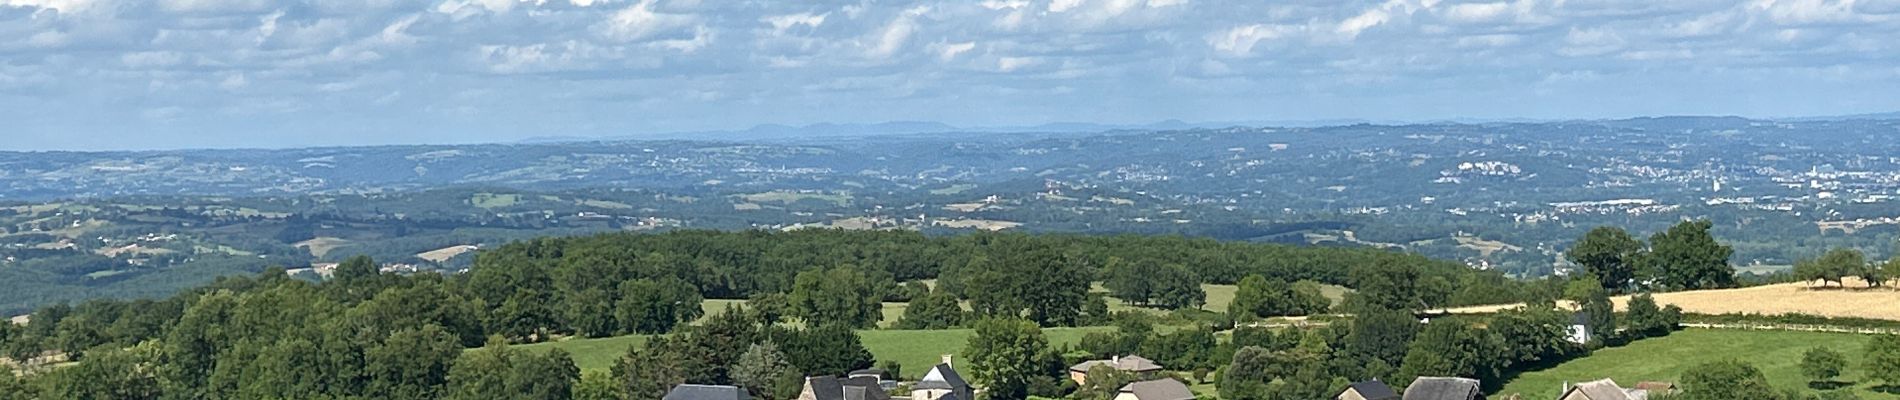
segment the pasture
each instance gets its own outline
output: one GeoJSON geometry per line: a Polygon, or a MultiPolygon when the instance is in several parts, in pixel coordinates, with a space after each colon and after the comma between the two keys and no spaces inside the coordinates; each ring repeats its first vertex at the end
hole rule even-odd
{"type": "Polygon", "coordinates": [[[1863,399],[1900,399],[1897,395],[1873,391],[1874,382],[1865,381],[1860,352],[1870,336],[1854,334],[1786,331],[1713,329],[1690,329],[1676,332],[1666,337],[1645,339],[1622,347],[1601,349],[1589,356],[1563,363],[1548,369],[1524,373],[1504,385],[1495,395],[1521,394],[1526,399],[1554,398],[1562,384],[1609,378],[1626,387],[1645,381],[1677,382],[1687,369],[1702,363],[1732,359],[1748,362],[1759,368],[1776,389],[1798,388],[1809,392],[1807,380],[1801,376],[1799,362],[1806,351],[1817,346],[1830,348],[1846,356],[1850,364],[1840,381],[1852,382],[1852,389],[1863,399]]]}

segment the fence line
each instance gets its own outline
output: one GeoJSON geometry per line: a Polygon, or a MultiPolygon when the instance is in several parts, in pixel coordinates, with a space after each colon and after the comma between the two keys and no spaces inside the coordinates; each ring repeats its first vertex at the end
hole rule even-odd
{"type": "Polygon", "coordinates": [[[1900,329],[1882,328],[1856,328],[1822,325],[1767,323],[1722,323],[1718,324],[1704,323],[1683,323],[1679,325],[1686,328],[1719,329],[1761,330],[1773,330],[1819,332],[1869,334],[1900,334],[1900,329]]]}

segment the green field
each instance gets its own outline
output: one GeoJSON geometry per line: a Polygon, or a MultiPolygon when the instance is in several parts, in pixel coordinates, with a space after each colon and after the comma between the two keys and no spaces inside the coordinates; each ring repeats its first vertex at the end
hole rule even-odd
{"type": "MultiPolygon", "coordinates": [[[[1236,296],[1238,287],[1234,285],[1203,284],[1202,288],[1206,295],[1205,303],[1201,309],[1217,312],[1225,312],[1236,296]]],[[[1127,311],[1141,311],[1159,314],[1166,314],[1164,310],[1134,306],[1113,297],[1107,297],[1107,301],[1110,311],[1114,312],[1127,311]]],[[[1350,289],[1339,286],[1322,284],[1321,289],[1323,295],[1337,304],[1343,300],[1344,296],[1350,289]]],[[[1109,291],[1099,283],[1092,285],[1092,291],[1105,294],[1109,291]]]]}
{"type": "MultiPolygon", "coordinates": [[[[903,373],[910,378],[914,378],[939,361],[942,354],[959,354],[973,331],[968,329],[950,330],[865,330],[860,332],[863,343],[879,362],[894,360],[903,366],[903,373]]],[[[604,370],[610,368],[616,359],[625,353],[630,346],[643,344],[647,336],[632,335],[597,339],[574,339],[557,342],[523,345],[518,348],[534,351],[547,351],[556,347],[572,353],[577,365],[584,370],[604,370]]],[[[1113,327],[1090,327],[1086,328],[1052,328],[1043,330],[1052,347],[1079,343],[1083,335],[1089,332],[1110,331],[1113,327]]]]}
{"type": "Polygon", "coordinates": [[[643,335],[623,336],[595,339],[572,339],[563,341],[521,345],[516,348],[539,352],[544,352],[557,348],[563,349],[571,354],[576,364],[584,370],[608,370],[618,358],[627,353],[630,347],[644,344],[648,337],[643,335]]]}
{"type": "Polygon", "coordinates": [[[774,202],[784,204],[793,204],[805,200],[814,200],[828,202],[841,207],[849,205],[853,197],[848,193],[803,193],[795,191],[779,190],[767,192],[741,195],[739,197],[748,202],[755,203],[761,203],[774,202]]]}
{"type": "Polygon", "coordinates": [[[1546,370],[1525,373],[1507,384],[1498,394],[1519,393],[1530,399],[1554,398],[1559,387],[1565,382],[1578,382],[1609,378],[1626,387],[1641,381],[1658,381],[1677,382],[1685,369],[1705,362],[1734,359],[1751,363],[1761,370],[1777,389],[1798,388],[1809,390],[1798,366],[1804,352],[1813,347],[1824,346],[1842,353],[1849,361],[1849,367],[1841,380],[1854,382],[1854,390],[1864,399],[1900,399],[1900,396],[1870,391],[1874,383],[1861,381],[1863,370],[1859,353],[1869,336],[1853,334],[1782,331],[1759,331],[1716,329],[1691,329],[1677,332],[1667,337],[1641,340],[1626,346],[1600,350],[1587,357],[1567,362],[1546,370]]]}

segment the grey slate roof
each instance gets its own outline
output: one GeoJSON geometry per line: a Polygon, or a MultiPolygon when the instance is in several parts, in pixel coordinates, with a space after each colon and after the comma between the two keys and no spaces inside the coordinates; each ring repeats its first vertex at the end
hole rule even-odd
{"type": "Polygon", "coordinates": [[[1140,400],[1195,400],[1194,396],[1186,385],[1173,379],[1159,379],[1155,380],[1131,383],[1120,389],[1120,393],[1130,393],[1140,400]]]}
{"type": "Polygon", "coordinates": [[[1609,379],[1603,379],[1601,380],[1581,383],[1572,387],[1567,391],[1558,397],[1561,398],[1568,396],[1572,393],[1577,392],[1583,393],[1585,397],[1591,400],[1632,400],[1627,391],[1619,386],[1613,381],[1609,379]]]}
{"type": "Polygon", "coordinates": [[[733,386],[682,384],[674,387],[664,396],[662,400],[746,400],[750,397],[745,390],[733,386]]]}
{"type": "Polygon", "coordinates": [[[922,379],[912,386],[913,389],[939,389],[957,391],[969,389],[969,385],[949,364],[940,364],[933,367],[930,371],[925,374],[925,379],[922,379]],[[942,379],[932,379],[933,375],[942,379]]]}
{"type": "Polygon", "coordinates": [[[1377,380],[1353,383],[1349,385],[1348,389],[1355,391],[1362,397],[1368,400],[1397,400],[1401,398],[1391,387],[1377,380]]]}
{"type": "Polygon", "coordinates": [[[808,377],[806,383],[816,400],[891,400],[888,393],[883,390],[878,379],[874,377],[860,377],[843,379],[827,376],[808,377]]]}
{"type": "Polygon", "coordinates": [[[1480,393],[1480,384],[1476,379],[1445,377],[1418,377],[1406,388],[1402,397],[1403,400],[1472,400],[1477,399],[1480,393]]]}

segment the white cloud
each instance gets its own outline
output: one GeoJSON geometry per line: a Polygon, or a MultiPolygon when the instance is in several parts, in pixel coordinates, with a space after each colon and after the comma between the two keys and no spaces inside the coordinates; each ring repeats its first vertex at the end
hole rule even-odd
{"type": "Polygon", "coordinates": [[[1207,41],[1215,50],[1232,55],[1242,56],[1251,55],[1254,48],[1259,42],[1285,38],[1302,30],[1300,26],[1280,25],[1254,24],[1231,28],[1223,32],[1219,32],[1208,37],[1207,41]]]}
{"type": "Polygon", "coordinates": [[[926,6],[917,6],[906,10],[883,27],[871,35],[870,44],[864,53],[869,57],[875,59],[885,59],[894,56],[906,43],[919,28],[917,18],[928,13],[930,9],[926,6]]]}
{"type": "Polygon", "coordinates": [[[983,7],[991,10],[1020,9],[1027,7],[1030,3],[1026,0],[984,0],[977,4],[983,7]]]}
{"type": "Polygon", "coordinates": [[[1596,28],[1586,29],[1572,28],[1564,38],[1565,46],[1559,49],[1558,53],[1567,56],[1578,57],[1603,55],[1620,50],[1626,45],[1625,39],[1619,34],[1607,28],[1596,28]]]}
{"type": "Polygon", "coordinates": [[[84,11],[91,7],[97,1],[91,0],[0,0],[0,6],[24,7],[57,10],[63,13],[68,13],[84,11]]]}
{"type": "Polygon", "coordinates": [[[1355,37],[1365,30],[1379,25],[1385,23],[1390,17],[1390,13],[1386,10],[1381,8],[1379,9],[1372,9],[1351,18],[1341,21],[1338,25],[1336,31],[1349,37],[1355,37]]]}
{"type": "Polygon", "coordinates": [[[962,43],[939,43],[934,46],[940,60],[945,61],[949,61],[954,59],[959,55],[972,50],[976,47],[976,42],[964,42],[962,43]]]}
{"type": "Polygon", "coordinates": [[[689,26],[693,19],[691,16],[656,12],[652,8],[656,0],[643,0],[613,14],[605,23],[604,32],[608,37],[622,41],[636,41],[649,38],[658,33],[689,26]]]}
{"type": "Polygon", "coordinates": [[[769,16],[761,19],[761,21],[772,26],[775,32],[781,34],[790,29],[797,26],[804,26],[808,28],[816,28],[824,23],[829,13],[817,14],[807,12],[803,13],[769,16]]]}
{"type": "Polygon", "coordinates": [[[1081,6],[1085,0],[1052,0],[1047,9],[1048,12],[1055,13],[1062,13],[1081,6]]]}
{"type": "Polygon", "coordinates": [[[998,59],[997,69],[1002,72],[1012,72],[1025,67],[1035,66],[1041,63],[1041,60],[1033,57],[1002,57],[998,59]]]}
{"type": "Polygon", "coordinates": [[[1748,9],[1759,14],[1764,14],[1777,23],[1787,25],[1798,25],[1863,21],[1864,17],[1854,11],[1855,0],[1754,0],[1747,5],[1748,9]]]}
{"type": "Polygon", "coordinates": [[[1472,23],[1477,22],[1491,22],[1507,14],[1511,8],[1510,3],[1500,2],[1490,3],[1469,3],[1452,5],[1445,8],[1444,15],[1449,19],[1456,22],[1472,23]]]}

